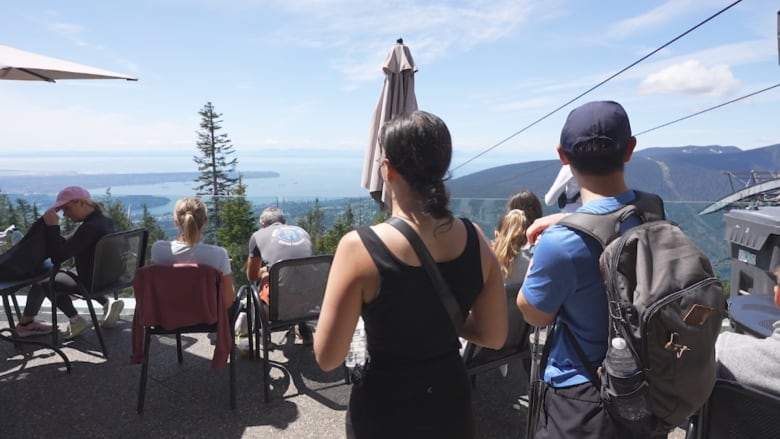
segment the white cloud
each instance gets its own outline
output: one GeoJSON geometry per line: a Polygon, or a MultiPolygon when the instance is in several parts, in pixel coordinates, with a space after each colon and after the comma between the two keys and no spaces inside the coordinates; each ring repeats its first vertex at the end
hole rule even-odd
{"type": "Polygon", "coordinates": [[[697,60],[689,60],[682,63],[670,66],[647,77],[642,81],[639,87],[639,93],[644,94],[700,95],[713,96],[723,96],[731,94],[740,87],[740,82],[734,77],[729,66],[725,64],[720,64],[709,67],[697,60]]]}
{"type": "Polygon", "coordinates": [[[344,74],[348,82],[362,82],[376,79],[380,72],[381,62],[396,38],[402,37],[412,50],[413,56],[419,65],[467,51],[482,44],[503,38],[513,32],[528,19],[537,6],[537,0],[470,0],[440,4],[397,3],[381,1],[345,1],[331,2],[311,0],[308,1],[280,2],[278,6],[303,19],[317,23],[301,35],[299,26],[294,34],[292,30],[284,30],[270,38],[278,44],[293,44],[305,47],[341,46],[349,48],[343,57],[332,61],[332,67],[344,74]]]}
{"type": "Polygon", "coordinates": [[[81,35],[84,31],[83,27],[74,24],[58,22],[55,22],[48,25],[49,30],[60,36],[65,38],[71,41],[78,46],[87,46],[87,42],[83,39],[81,35]]]}

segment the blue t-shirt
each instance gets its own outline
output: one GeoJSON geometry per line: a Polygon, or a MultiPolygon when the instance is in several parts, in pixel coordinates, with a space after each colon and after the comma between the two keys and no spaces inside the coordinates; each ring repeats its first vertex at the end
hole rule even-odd
{"type": "MultiPolygon", "coordinates": [[[[552,343],[543,379],[554,387],[567,387],[589,381],[587,368],[583,365],[574,349],[565,338],[559,323],[567,325],[576,338],[583,351],[594,368],[598,367],[606,354],[608,334],[608,314],[606,294],[598,262],[603,249],[596,240],[582,233],[563,226],[551,226],[544,232],[535,248],[530,270],[521,289],[526,301],[540,311],[557,314],[556,329],[552,337],[552,343]]],[[[635,198],[634,192],[630,190],[616,196],[593,200],[579,208],[577,212],[607,213],[618,209],[635,198]]],[[[630,219],[623,223],[623,230],[638,224],[639,220],[630,219]]]]}

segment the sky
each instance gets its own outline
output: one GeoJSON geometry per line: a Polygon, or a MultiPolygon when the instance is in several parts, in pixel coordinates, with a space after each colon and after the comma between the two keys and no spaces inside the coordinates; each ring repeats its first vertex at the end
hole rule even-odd
{"type": "MultiPolygon", "coordinates": [[[[63,80],[56,82],[0,81],[1,172],[22,171],[97,173],[192,171],[200,109],[209,101],[222,116],[222,127],[234,146],[241,171],[269,170],[344,178],[352,174],[358,188],[371,119],[384,81],[381,65],[398,37],[404,38],[418,68],[415,78],[418,107],[442,117],[454,137],[454,177],[505,164],[557,158],[554,151],[566,114],[580,103],[609,98],[623,104],[637,133],[779,83],[777,2],[765,0],[745,0],[654,55],[532,127],[525,127],[731,4],[734,0],[602,0],[597,3],[579,0],[136,0],[129,2],[42,0],[33,2],[7,2],[0,17],[0,44],[133,76],[140,80],[63,80]]],[[[749,149],[780,143],[777,119],[780,87],[688,120],[638,136],[638,148],[720,144],[749,149]]]]}

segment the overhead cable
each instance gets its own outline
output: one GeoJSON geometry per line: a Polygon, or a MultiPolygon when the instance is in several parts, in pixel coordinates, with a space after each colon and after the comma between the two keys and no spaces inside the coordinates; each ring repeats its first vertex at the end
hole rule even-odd
{"type": "Polygon", "coordinates": [[[780,87],[780,83],[773,85],[765,88],[740,97],[731,100],[708,108],[671,121],[646,130],[634,134],[635,137],[673,124],[722,107],[765,92],[775,88],[780,87]]]}
{"type": "Polygon", "coordinates": [[[556,113],[567,106],[585,96],[626,71],[667,47],[675,42],[713,19],[742,1],[743,0],[737,0],[684,32],[663,45],[659,47],[617,72],[551,111],[539,118],[507,137],[462,163],[451,169],[451,173],[455,171],[510,140],[520,134],[556,113]]]}

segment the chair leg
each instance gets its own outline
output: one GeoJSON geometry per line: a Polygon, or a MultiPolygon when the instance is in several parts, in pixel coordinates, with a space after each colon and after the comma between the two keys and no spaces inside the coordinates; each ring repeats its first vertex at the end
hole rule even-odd
{"type": "MultiPolygon", "coordinates": [[[[9,296],[4,294],[2,297],[3,302],[3,306],[5,311],[9,327],[11,331],[15,331],[15,325],[12,311],[10,307],[9,296]]],[[[18,306],[16,303],[15,295],[11,295],[12,298],[18,312],[18,306]]],[[[17,315],[17,321],[21,319],[21,317],[17,315]]]]}
{"type": "MultiPolygon", "coordinates": [[[[22,316],[16,295],[15,296],[15,293],[11,295],[11,300],[13,301],[13,305],[16,312],[17,318],[19,320],[20,320],[22,316]]],[[[5,295],[3,300],[7,300],[5,295]]],[[[7,301],[4,305],[7,307],[7,301]]]]}
{"type": "Polygon", "coordinates": [[[183,362],[182,344],[181,339],[181,334],[177,332],[176,336],[177,348],[177,352],[178,362],[181,363],[183,362]]]}
{"type": "Polygon", "coordinates": [[[144,356],[140,378],[138,399],[137,404],[137,413],[142,413],[144,408],[145,392],[147,380],[148,366],[149,362],[150,344],[151,333],[148,329],[144,328],[144,356]]]}
{"type": "Polygon", "coordinates": [[[100,325],[94,307],[93,301],[90,297],[85,297],[88,307],[90,313],[90,317],[92,321],[94,330],[96,333],[101,349],[104,358],[108,358],[108,353],[100,325]]]}
{"type": "Polygon", "coordinates": [[[235,354],[235,342],[231,346],[229,358],[229,373],[230,401],[230,405],[231,409],[235,409],[237,405],[236,390],[236,385],[235,362],[236,357],[235,354]]]}
{"type": "Polygon", "coordinates": [[[264,392],[264,402],[267,403],[269,402],[270,383],[270,374],[269,351],[269,347],[271,343],[271,331],[266,328],[262,328],[263,346],[263,356],[262,360],[263,366],[264,392]]]}
{"type": "Polygon", "coordinates": [[[246,304],[247,326],[247,333],[249,352],[249,358],[254,360],[258,354],[254,344],[254,340],[259,336],[255,332],[254,328],[255,312],[254,304],[252,298],[252,293],[251,291],[246,294],[246,304]]]}
{"type": "Polygon", "coordinates": [[[51,314],[52,328],[53,328],[52,333],[52,346],[59,346],[59,333],[57,321],[57,310],[55,296],[53,296],[57,293],[51,293],[48,298],[51,302],[52,308],[51,314]]]}

